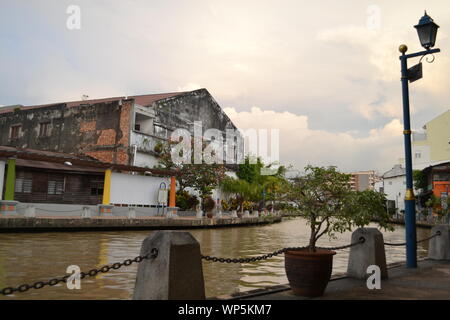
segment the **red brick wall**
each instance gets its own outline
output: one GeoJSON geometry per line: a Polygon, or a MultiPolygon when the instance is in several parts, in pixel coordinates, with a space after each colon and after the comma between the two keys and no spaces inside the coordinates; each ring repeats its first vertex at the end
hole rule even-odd
{"type": "MultiPolygon", "coordinates": [[[[84,143],[81,149],[83,153],[104,162],[128,165],[130,160],[129,151],[130,145],[130,130],[134,100],[130,100],[122,101],[122,105],[116,104],[112,104],[107,107],[114,111],[112,120],[108,120],[111,124],[106,125],[100,123],[99,119],[85,121],[80,123],[79,128],[80,132],[85,135],[84,143]]],[[[105,116],[104,109],[102,115],[105,116]]]]}

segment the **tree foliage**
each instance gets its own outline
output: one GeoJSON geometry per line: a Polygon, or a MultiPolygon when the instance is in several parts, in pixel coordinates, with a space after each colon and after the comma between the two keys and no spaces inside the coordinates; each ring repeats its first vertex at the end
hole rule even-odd
{"type": "MultiPolygon", "coordinates": [[[[158,166],[166,169],[170,169],[178,171],[177,180],[179,188],[182,191],[188,187],[190,187],[199,192],[200,196],[202,200],[211,195],[213,190],[218,186],[220,182],[225,176],[225,166],[222,164],[213,163],[208,165],[203,159],[202,163],[196,164],[193,159],[194,155],[191,152],[191,163],[178,163],[174,162],[172,157],[174,148],[179,142],[170,141],[163,144],[159,157],[159,161],[158,166]]],[[[193,146],[193,139],[191,142],[191,146],[193,146]]],[[[204,144],[203,144],[203,151],[205,146],[204,144]]]]}
{"type": "Polygon", "coordinates": [[[316,167],[308,165],[305,169],[305,173],[291,180],[285,190],[284,199],[294,203],[299,207],[300,215],[305,218],[310,226],[310,239],[309,244],[310,250],[315,250],[316,243],[324,234],[333,237],[336,232],[340,233],[351,230],[354,225],[361,227],[367,225],[372,219],[377,218],[381,219],[381,225],[387,226],[388,217],[384,208],[385,197],[373,191],[356,192],[351,190],[349,183],[350,175],[338,172],[335,167],[316,167]]]}
{"type": "Polygon", "coordinates": [[[423,171],[418,170],[414,170],[413,172],[414,188],[417,190],[422,189],[426,189],[427,187],[427,179],[426,175],[421,172],[423,171]]]}
{"type": "Polygon", "coordinates": [[[224,193],[236,195],[242,212],[244,209],[244,202],[251,202],[255,203],[263,201],[261,199],[270,200],[276,200],[279,194],[283,189],[285,182],[284,174],[286,168],[282,166],[278,167],[274,174],[270,175],[261,174],[263,168],[270,168],[270,165],[267,167],[259,157],[252,163],[251,158],[247,156],[243,164],[240,164],[236,174],[238,179],[227,177],[221,182],[220,187],[224,193]]]}

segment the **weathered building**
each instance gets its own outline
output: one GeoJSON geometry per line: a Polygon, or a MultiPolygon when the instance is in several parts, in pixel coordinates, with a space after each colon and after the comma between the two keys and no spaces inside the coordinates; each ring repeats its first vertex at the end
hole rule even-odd
{"type": "MultiPolygon", "coordinates": [[[[90,156],[103,162],[140,166],[152,168],[158,163],[157,145],[168,139],[172,131],[178,128],[188,129],[193,135],[195,121],[202,121],[203,131],[212,128],[220,130],[225,135],[226,129],[237,130],[235,126],[206,89],[201,89],[189,92],[184,92],[121,97],[60,103],[34,106],[17,106],[0,108],[0,145],[76,154],[90,156]]],[[[242,146],[242,138],[238,133],[235,143],[242,146]]]]}

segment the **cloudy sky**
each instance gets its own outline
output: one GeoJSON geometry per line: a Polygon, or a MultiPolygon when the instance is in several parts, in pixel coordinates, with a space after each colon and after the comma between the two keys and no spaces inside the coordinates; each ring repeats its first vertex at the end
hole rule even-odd
{"type": "Polygon", "coordinates": [[[176,1],[100,0],[79,1],[73,0],[0,0],[0,105],[22,104],[27,105],[80,99],[86,93],[90,98],[178,91],[207,88],[239,128],[280,128],[280,161],[300,168],[309,163],[317,165],[336,165],[342,170],[388,170],[403,157],[401,92],[399,75],[398,45],[406,42],[410,52],[419,51],[420,47],[414,27],[425,9],[440,26],[437,44],[443,52],[437,55],[434,64],[424,64],[424,79],[411,84],[412,125],[415,130],[449,108],[450,60],[450,5],[447,0],[409,1],[321,0],[317,1],[183,0],[176,1]],[[80,29],[69,29],[67,23],[74,16],[66,11],[72,4],[80,7],[80,29]]]}

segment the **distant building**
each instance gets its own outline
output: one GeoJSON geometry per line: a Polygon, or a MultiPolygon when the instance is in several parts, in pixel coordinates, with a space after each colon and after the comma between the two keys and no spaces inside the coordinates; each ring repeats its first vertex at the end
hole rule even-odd
{"type": "Polygon", "coordinates": [[[375,183],[381,179],[376,175],[375,171],[360,171],[358,172],[353,172],[351,173],[350,184],[351,189],[355,191],[374,190],[375,183]]]}
{"type": "Polygon", "coordinates": [[[412,153],[413,169],[421,170],[429,166],[432,166],[443,162],[450,161],[450,109],[430,121],[423,126],[423,131],[412,132],[412,153]]]}
{"type": "Polygon", "coordinates": [[[395,203],[395,208],[400,211],[405,209],[404,202],[406,187],[406,173],[405,168],[403,168],[401,164],[397,164],[390,170],[383,174],[382,179],[382,187],[379,187],[377,191],[381,191],[386,194],[386,199],[391,202],[395,203]]]}

